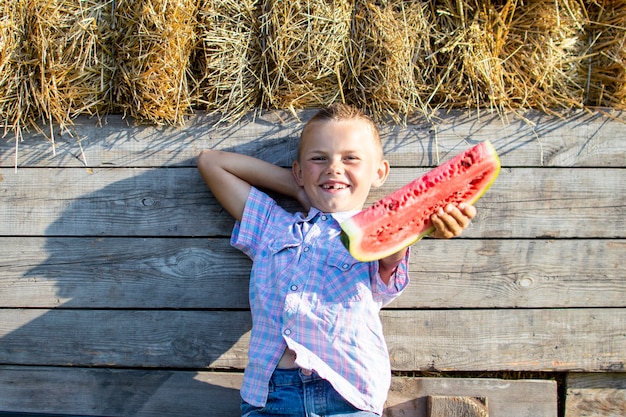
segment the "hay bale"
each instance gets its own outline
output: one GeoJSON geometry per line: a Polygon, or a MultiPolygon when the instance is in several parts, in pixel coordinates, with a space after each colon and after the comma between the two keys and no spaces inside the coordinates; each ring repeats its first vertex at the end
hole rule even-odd
{"type": "Polygon", "coordinates": [[[27,91],[24,84],[27,77],[29,60],[24,57],[24,51],[21,47],[25,34],[26,4],[25,0],[5,1],[0,6],[0,123],[4,129],[4,136],[9,131],[14,131],[19,138],[22,126],[29,124],[33,116],[28,105],[30,101],[25,98],[27,91]]]}
{"type": "Polygon", "coordinates": [[[63,130],[72,123],[72,119],[81,114],[100,114],[107,109],[110,101],[110,82],[113,69],[112,58],[108,44],[112,35],[110,23],[112,1],[90,0],[52,0],[45,2],[30,0],[3,2],[0,29],[0,75],[0,92],[1,98],[0,111],[5,129],[13,129],[19,138],[22,128],[32,127],[41,132],[41,123],[49,126],[49,140],[54,141],[54,124],[63,130]]]}
{"type": "Polygon", "coordinates": [[[517,108],[530,108],[539,109],[549,114],[555,114],[560,109],[568,110],[582,107],[585,89],[584,83],[579,76],[586,45],[584,33],[584,26],[586,22],[586,13],[582,0],[525,0],[516,8],[501,56],[505,73],[510,106],[517,108]]]}
{"type": "Polygon", "coordinates": [[[350,37],[350,25],[353,7],[351,1],[345,0],[267,0],[262,7],[261,23],[263,60],[261,72],[262,104],[266,108],[293,109],[323,107],[343,98],[342,83],[347,71],[347,50],[350,37]]]}
{"type": "Polygon", "coordinates": [[[415,111],[429,94],[429,66],[426,58],[430,51],[430,44],[429,40],[431,21],[428,15],[427,3],[398,0],[360,0],[356,0],[350,58],[351,77],[349,81],[350,101],[367,110],[377,119],[391,118],[398,121],[415,111]]]}
{"type": "Polygon", "coordinates": [[[115,5],[115,23],[118,36],[114,53],[116,66],[115,81],[115,110],[132,117],[137,121],[161,125],[183,125],[185,116],[190,112],[191,100],[188,79],[190,68],[190,59],[195,43],[195,21],[197,5],[195,0],[116,0],[115,5]]]}
{"type": "Polygon", "coordinates": [[[475,103],[476,107],[487,107],[502,113],[510,103],[506,89],[504,67],[501,52],[506,42],[506,38],[509,28],[509,19],[514,9],[509,1],[502,6],[485,2],[477,13],[475,20],[469,27],[467,33],[467,47],[463,56],[463,61],[466,72],[464,79],[472,81],[467,83],[470,88],[466,99],[475,103]]]}
{"type": "Polygon", "coordinates": [[[588,79],[586,103],[589,106],[603,106],[621,109],[626,109],[626,3],[617,1],[599,1],[590,3],[588,10],[590,22],[587,28],[590,44],[589,56],[583,76],[588,79]]]}
{"type": "Polygon", "coordinates": [[[257,0],[201,0],[198,9],[198,25],[196,31],[198,39],[198,44],[194,52],[193,71],[195,82],[192,95],[196,108],[221,114],[221,121],[234,122],[256,107],[260,99],[260,83],[259,76],[261,64],[260,31],[257,13],[257,0]]]}
{"type": "Polygon", "coordinates": [[[508,105],[508,97],[504,80],[505,76],[502,63],[501,52],[505,43],[515,2],[493,2],[489,0],[441,0],[433,3],[433,13],[436,22],[433,37],[434,50],[432,59],[435,67],[436,78],[433,82],[437,87],[433,93],[432,103],[444,107],[481,108],[485,107],[501,111],[508,105]]]}
{"type": "Polygon", "coordinates": [[[28,31],[23,46],[31,60],[29,80],[31,99],[35,104],[41,121],[50,125],[58,124],[62,130],[72,123],[72,119],[81,114],[99,115],[107,111],[110,104],[111,81],[113,70],[113,58],[110,48],[112,44],[111,15],[112,1],[90,0],[53,0],[45,2],[30,0],[28,8],[28,31]]]}
{"type": "Polygon", "coordinates": [[[435,52],[433,58],[437,67],[437,89],[432,102],[444,107],[489,108],[502,112],[508,109],[523,108],[535,108],[554,114],[556,109],[568,109],[581,106],[584,86],[577,75],[584,47],[583,30],[586,19],[582,2],[577,0],[439,0],[433,3],[436,22],[433,38],[435,52]]]}

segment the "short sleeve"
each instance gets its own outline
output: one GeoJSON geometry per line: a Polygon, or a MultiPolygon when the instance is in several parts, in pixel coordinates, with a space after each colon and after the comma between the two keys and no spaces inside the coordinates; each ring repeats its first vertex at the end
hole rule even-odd
{"type": "Polygon", "coordinates": [[[276,202],[264,193],[253,187],[252,187],[245,205],[241,221],[236,221],[231,235],[230,244],[244,253],[253,260],[258,250],[258,246],[261,240],[260,237],[263,233],[264,228],[268,223],[268,219],[276,202]]]}
{"type": "Polygon", "coordinates": [[[410,255],[410,248],[408,248],[404,257],[398,265],[395,272],[391,277],[388,285],[383,282],[378,272],[376,273],[372,284],[374,297],[384,306],[390,303],[401,294],[408,285],[410,280],[409,279],[408,267],[410,255]]]}

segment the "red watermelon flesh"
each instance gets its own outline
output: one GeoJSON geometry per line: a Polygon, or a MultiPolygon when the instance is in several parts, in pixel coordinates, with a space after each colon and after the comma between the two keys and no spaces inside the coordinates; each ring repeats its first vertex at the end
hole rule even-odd
{"type": "Polygon", "coordinates": [[[463,202],[472,204],[479,199],[495,180],[500,170],[500,161],[495,149],[489,141],[480,143],[456,156],[417,179],[385,197],[373,205],[341,223],[343,242],[354,258],[363,261],[377,260],[398,252],[416,242],[433,231],[434,227],[430,219],[431,215],[451,203],[457,205],[463,202]]]}

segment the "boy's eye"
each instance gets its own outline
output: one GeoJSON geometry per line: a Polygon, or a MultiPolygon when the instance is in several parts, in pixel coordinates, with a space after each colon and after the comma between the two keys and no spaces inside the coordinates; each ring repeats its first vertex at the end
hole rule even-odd
{"type": "Polygon", "coordinates": [[[310,159],[313,161],[324,161],[326,158],[322,156],[315,156],[310,159]]]}

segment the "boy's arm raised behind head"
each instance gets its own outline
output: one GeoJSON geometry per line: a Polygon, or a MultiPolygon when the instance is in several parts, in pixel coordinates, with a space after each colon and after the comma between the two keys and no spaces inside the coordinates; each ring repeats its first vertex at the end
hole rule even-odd
{"type": "Polygon", "coordinates": [[[283,168],[250,156],[223,151],[203,150],[198,157],[197,166],[202,177],[212,193],[223,207],[237,220],[241,220],[251,186],[268,189],[297,199],[302,190],[297,184],[290,169],[283,168]]]}

